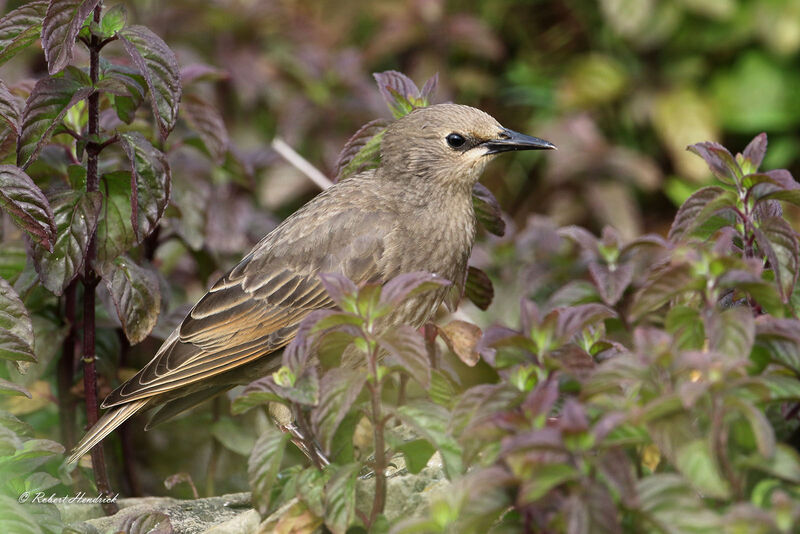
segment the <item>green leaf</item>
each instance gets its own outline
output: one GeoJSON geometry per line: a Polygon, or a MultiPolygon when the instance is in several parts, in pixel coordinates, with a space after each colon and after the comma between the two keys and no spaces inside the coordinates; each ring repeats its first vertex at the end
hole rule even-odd
{"type": "Polygon", "coordinates": [[[492,193],[486,187],[477,182],[473,187],[472,192],[472,200],[474,212],[477,219],[486,230],[495,235],[502,237],[505,233],[506,226],[499,203],[492,193]]]}
{"type": "Polygon", "coordinates": [[[130,125],[135,118],[135,114],[146,96],[146,81],[137,70],[119,65],[103,65],[101,76],[97,84],[98,90],[109,94],[116,113],[120,120],[130,125]]]}
{"type": "Polygon", "coordinates": [[[59,72],[72,62],[74,45],[79,32],[85,21],[100,0],[52,0],[49,5],[42,24],[42,44],[49,73],[53,75],[59,72]]]}
{"type": "Polygon", "coordinates": [[[389,123],[383,119],[376,119],[365,124],[360,128],[348,139],[340,153],[334,166],[336,170],[336,181],[340,181],[352,175],[378,166],[380,159],[380,150],[383,134],[389,123]]]}
{"type": "Polygon", "coordinates": [[[361,392],[366,381],[366,374],[363,370],[339,367],[330,370],[324,374],[320,380],[319,403],[312,409],[311,422],[315,437],[319,440],[323,451],[328,455],[331,451],[331,447],[335,433],[361,392]]]}
{"type": "Polygon", "coordinates": [[[100,187],[104,201],[97,228],[96,240],[97,246],[97,261],[99,265],[112,261],[135,245],[136,237],[131,221],[131,173],[125,170],[102,175],[100,187]]]}
{"type": "Polygon", "coordinates": [[[411,112],[415,107],[424,107],[428,105],[428,97],[436,83],[435,79],[427,84],[423,91],[419,90],[414,82],[404,74],[400,72],[390,70],[378,73],[373,73],[374,78],[382,95],[389,106],[392,113],[395,118],[400,118],[411,112]],[[432,87],[427,87],[430,83],[432,87]]]}
{"type": "Polygon", "coordinates": [[[4,64],[17,53],[39,38],[43,19],[47,10],[49,1],[44,0],[27,3],[3,16],[0,20],[0,65],[4,64]]]}
{"type": "Polygon", "coordinates": [[[66,287],[77,276],[83,266],[90,238],[96,227],[102,203],[102,195],[98,192],[85,193],[74,191],[69,191],[54,198],[52,202],[57,233],[56,241],[52,253],[37,244],[33,248],[33,257],[35,266],[43,285],[56,295],[61,295],[66,287]]]}
{"type": "Polygon", "coordinates": [[[772,458],[775,452],[776,444],[775,434],[771,424],[765,415],[762,409],[755,406],[750,402],[734,395],[728,397],[727,401],[732,407],[736,407],[748,422],[752,431],[757,445],[758,451],[764,458],[772,458]]]}
{"type": "Polygon", "coordinates": [[[109,9],[104,13],[100,22],[100,37],[104,39],[111,38],[124,28],[127,18],[127,13],[124,4],[117,4],[109,9]]]}
{"type": "Polygon", "coordinates": [[[674,241],[680,240],[691,235],[718,212],[722,210],[731,209],[736,206],[736,197],[733,192],[717,186],[711,186],[702,188],[693,193],[680,207],[669,230],[668,239],[674,241]]]}
{"type": "Polygon", "coordinates": [[[334,534],[344,534],[353,522],[356,508],[356,483],[360,467],[359,463],[352,463],[339,467],[331,464],[328,469],[334,470],[325,488],[325,525],[334,534]]]}
{"type": "Polygon", "coordinates": [[[47,143],[54,130],[59,124],[69,109],[81,100],[87,97],[93,90],[81,81],[67,76],[56,78],[43,78],[36,83],[27,101],[21,123],[21,131],[17,151],[17,163],[23,170],[34,160],[43,145],[47,143]]]}
{"type": "Polygon", "coordinates": [[[415,400],[394,410],[396,414],[402,422],[414,429],[425,439],[437,447],[442,457],[447,475],[451,479],[463,472],[462,451],[461,447],[447,431],[450,418],[448,410],[441,406],[428,401],[415,400]]]}
{"type": "MultiPolygon", "coordinates": [[[[0,378],[0,396],[11,396],[20,395],[31,399],[32,397],[31,393],[24,387],[4,379],[0,378]]],[[[4,354],[5,350],[3,347],[5,334],[4,330],[0,327],[0,358],[5,358],[4,354]]],[[[17,358],[12,358],[15,360],[20,360],[17,358]]],[[[0,314],[2,314],[1,310],[0,314]]]]}
{"type": "Polygon", "coordinates": [[[394,447],[400,452],[404,454],[406,461],[406,466],[409,472],[413,474],[418,474],[426,465],[436,450],[429,442],[423,439],[418,439],[406,442],[394,447]]]}
{"type": "Polygon", "coordinates": [[[675,474],[657,474],[644,477],[637,482],[636,492],[639,500],[639,510],[650,517],[655,524],[662,526],[661,531],[665,532],[702,534],[716,534],[722,531],[722,526],[718,515],[707,508],[699,495],[683,478],[675,474]]]}
{"type": "Polygon", "coordinates": [[[20,226],[34,241],[44,248],[52,251],[56,236],[56,229],[50,204],[42,192],[25,172],[13,165],[0,165],[0,207],[9,214],[16,224],[20,226]]]}
{"type": "Polygon", "coordinates": [[[130,343],[134,345],[144,340],[151,331],[155,325],[160,311],[161,299],[157,274],[150,269],[138,265],[128,257],[122,256],[102,266],[100,270],[113,301],[124,332],[130,343]]]}
{"type": "Polygon", "coordinates": [[[230,418],[223,418],[214,422],[211,426],[211,433],[222,445],[229,450],[243,456],[249,456],[254,447],[256,439],[251,430],[242,426],[230,418]]]}
{"type": "Polygon", "coordinates": [[[212,161],[217,165],[221,165],[224,161],[228,148],[229,142],[228,133],[222,116],[216,106],[198,95],[190,94],[184,97],[181,103],[181,116],[186,119],[190,126],[200,137],[204,146],[212,161]]]}
{"type": "Polygon", "coordinates": [[[798,240],[794,230],[782,217],[769,217],[759,222],[753,229],[758,247],[767,258],[774,273],[777,284],[784,302],[788,302],[796,283],[800,264],[798,240]]]}
{"type": "MultiPolygon", "coordinates": [[[[12,287],[5,279],[0,278],[0,358],[10,360],[36,361],[34,350],[34,333],[30,315],[21,300],[12,287]]],[[[14,389],[7,385],[7,389],[14,389]]]]}
{"type": "Polygon", "coordinates": [[[667,331],[675,337],[676,347],[682,350],[696,350],[701,349],[705,341],[705,329],[699,311],[687,306],[673,306],[667,314],[665,325],[667,331]]]}
{"type": "Polygon", "coordinates": [[[143,239],[153,231],[161,218],[168,204],[170,195],[171,179],[169,164],[165,154],[151,145],[141,134],[135,133],[120,134],[120,142],[130,162],[132,175],[135,181],[136,194],[131,196],[131,222],[139,240],[143,239]]]}
{"type": "Polygon", "coordinates": [[[581,475],[575,468],[568,464],[564,463],[542,463],[534,468],[530,476],[524,481],[520,490],[520,498],[522,503],[526,504],[535,502],[545,496],[549,491],[566,482],[579,479],[581,475]]]}
{"type": "Polygon", "coordinates": [[[774,454],[770,457],[765,457],[760,454],[755,454],[743,460],[743,464],[753,469],[764,472],[784,480],[787,480],[795,484],[800,484],[800,455],[795,449],[788,445],[783,443],[777,443],[775,447],[774,454]]]}
{"type": "Polygon", "coordinates": [[[709,315],[705,325],[705,329],[709,338],[709,348],[731,357],[747,357],[752,349],[755,337],[755,325],[752,312],[748,306],[739,306],[709,315]]]}
{"type": "Polygon", "coordinates": [[[487,310],[494,298],[494,288],[490,278],[485,272],[473,266],[468,266],[467,274],[464,289],[464,295],[481,310],[487,310]]]}
{"type": "Polygon", "coordinates": [[[730,488],[728,482],[720,475],[715,458],[711,451],[710,445],[707,439],[699,439],[686,444],[678,450],[676,468],[705,496],[726,499],[730,497],[730,488]]]}
{"type": "Polygon", "coordinates": [[[403,369],[407,372],[419,383],[427,389],[430,384],[430,364],[424,339],[413,327],[406,325],[400,325],[384,332],[378,339],[378,344],[400,363],[403,369]]]}
{"type": "Polygon", "coordinates": [[[253,506],[264,516],[269,509],[270,491],[276,480],[283,457],[286,445],[289,439],[289,435],[282,432],[270,424],[257,440],[248,462],[248,478],[253,494],[253,506]]]}
{"type": "Polygon", "coordinates": [[[119,32],[119,37],[126,51],[144,78],[149,91],[152,110],[157,121],[162,138],[166,138],[174,127],[177,120],[179,103],[181,98],[180,72],[175,55],[162,39],[144,26],[130,26],[119,32]]]}

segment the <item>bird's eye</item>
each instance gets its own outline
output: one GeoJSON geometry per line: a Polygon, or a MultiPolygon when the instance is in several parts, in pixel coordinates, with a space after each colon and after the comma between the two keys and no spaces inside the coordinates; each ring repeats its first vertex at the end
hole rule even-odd
{"type": "Polygon", "coordinates": [[[460,148],[465,144],[466,140],[462,135],[455,133],[450,133],[446,138],[448,145],[453,148],[460,148]]]}

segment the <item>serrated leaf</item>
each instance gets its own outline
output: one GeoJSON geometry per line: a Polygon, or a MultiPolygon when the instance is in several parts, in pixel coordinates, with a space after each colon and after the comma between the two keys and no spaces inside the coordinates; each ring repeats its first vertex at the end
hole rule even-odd
{"type": "Polygon", "coordinates": [[[750,172],[755,172],[761,164],[765,155],[767,148],[767,134],[762,132],[754,137],[746,147],[741,155],[749,162],[750,168],[750,172]]]}
{"type": "Polygon", "coordinates": [[[336,304],[341,308],[346,309],[345,304],[345,300],[352,300],[358,295],[358,290],[355,284],[345,276],[339,273],[319,273],[320,280],[327,293],[336,304]]]}
{"type": "Polygon", "coordinates": [[[106,11],[103,15],[99,25],[100,33],[100,37],[103,39],[111,38],[124,28],[127,18],[127,13],[124,4],[117,4],[106,11]]]}
{"type": "Polygon", "coordinates": [[[709,348],[732,357],[746,357],[750,354],[755,338],[755,325],[752,312],[748,306],[739,306],[711,314],[705,325],[705,329],[709,338],[709,348]]]}
{"type": "MultiPolygon", "coordinates": [[[[4,83],[0,80],[0,117],[7,125],[11,132],[13,132],[14,136],[18,136],[20,131],[20,122],[24,105],[24,101],[20,98],[12,94],[4,83]]],[[[0,130],[0,140],[5,139],[8,133],[5,127],[0,130]]]]}
{"type": "Polygon", "coordinates": [[[718,469],[715,457],[712,453],[708,440],[698,439],[683,446],[678,450],[676,466],[683,475],[705,496],[725,499],[729,497],[730,489],[728,482],[722,477],[718,469]]]}
{"type": "Polygon", "coordinates": [[[602,304],[591,303],[581,305],[559,308],[548,314],[544,320],[543,325],[555,323],[553,331],[555,337],[554,343],[557,347],[568,342],[572,336],[578,333],[585,328],[599,321],[617,316],[615,312],[602,304]]]}
{"type": "Polygon", "coordinates": [[[98,90],[111,95],[113,107],[119,119],[127,124],[131,124],[135,118],[136,111],[144,100],[147,93],[145,78],[136,70],[125,66],[112,64],[103,66],[102,75],[97,84],[98,90]]]}
{"type": "Polygon", "coordinates": [[[71,63],[76,39],[84,22],[99,2],[99,0],[51,0],[42,23],[42,44],[49,73],[53,75],[59,72],[71,63]]]}
{"type": "Polygon", "coordinates": [[[783,218],[775,217],[769,217],[762,220],[753,229],[758,247],[767,257],[773,270],[778,287],[784,302],[788,302],[797,280],[798,271],[800,267],[798,239],[794,230],[783,218]]]}
{"type": "Polygon", "coordinates": [[[645,286],[640,289],[635,296],[630,311],[631,319],[637,320],[647,313],[660,307],[676,295],[688,290],[699,283],[693,277],[690,266],[686,264],[676,264],[668,267],[656,273],[645,286]]]}
{"type": "Polygon", "coordinates": [[[8,13],[0,19],[0,65],[6,62],[18,52],[28,46],[38,38],[41,32],[42,22],[48,7],[49,1],[35,1],[26,4],[8,13]]]}
{"type": "Polygon", "coordinates": [[[162,216],[169,202],[171,183],[170,167],[166,155],[151,145],[149,141],[140,134],[135,132],[120,134],[120,142],[130,162],[132,178],[131,190],[136,189],[136,194],[131,196],[131,222],[140,241],[150,234],[155,228],[162,216]]]}
{"type": "Polygon", "coordinates": [[[9,283],[4,279],[0,277],[0,359],[17,361],[18,360],[36,362],[34,350],[34,334],[30,316],[22,301],[9,283]]]}
{"type": "Polygon", "coordinates": [[[383,134],[389,123],[383,119],[376,119],[365,124],[360,128],[348,139],[340,153],[335,164],[336,174],[335,181],[340,181],[352,175],[378,166],[380,159],[380,150],[383,134]]]}
{"type": "Polygon", "coordinates": [[[353,521],[356,508],[356,483],[360,467],[359,463],[352,463],[340,467],[331,465],[329,469],[334,470],[325,488],[325,511],[324,518],[326,527],[334,534],[344,534],[353,521]]]}
{"type": "Polygon", "coordinates": [[[414,327],[406,325],[399,325],[383,333],[378,339],[379,346],[400,363],[405,370],[426,389],[430,384],[430,365],[424,340],[414,327]]]}
{"type": "Polygon", "coordinates": [[[85,98],[93,91],[92,87],[87,87],[80,81],[67,76],[55,78],[43,78],[36,83],[26,103],[21,123],[19,140],[17,150],[17,164],[24,169],[32,162],[41,148],[48,140],[69,109],[81,100],[85,98]]]}
{"type": "Polygon", "coordinates": [[[116,531],[125,534],[173,534],[174,530],[169,517],[165,513],[157,511],[143,513],[140,515],[130,515],[122,522],[116,531]]]}
{"type": "Polygon", "coordinates": [[[102,203],[102,195],[98,192],[87,193],[72,191],[58,195],[53,200],[54,219],[57,231],[55,244],[52,253],[37,244],[33,248],[33,257],[35,266],[43,285],[56,295],[61,295],[66,287],[79,273],[83,266],[90,238],[95,231],[102,203]]]}
{"type": "Polygon", "coordinates": [[[245,412],[253,407],[265,404],[269,402],[283,402],[284,400],[278,392],[281,388],[275,383],[272,375],[267,375],[256,380],[247,385],[241,395],[235,398],[232,404],[231,411],[232,415],[238,415],[245,412]]]}
{"type": "Polygon", "coordinates": [[[734,193],[717,186],[710,186],[699,189],[688,198],[680,207],[669,230],[668,239],[673,241],[681,239],[690,235],[718,212],[725,209],[732,208],[736,205],[736,198],[734,193]]]}
{"type": "Polygon", "coordinates": [[[121,31],[118,35],[131,59],[143,76],[148,87],[152,110],[157,121],[162,138],[166,138],[175,126],[178,114],[178,108],[181,97],[180,70],[175,55],[162,39],[144,26],[131,26],[121,31]]]}
{"type": "Polygon", "coordinates": [[[338,367],[331,370],[324,374],[320,380],[319,403],[312,409],[311,422],[315,437],[320,441],[320,445],[326,454],[330,454],[332,441],[336,431],[360,393],[366,381],[366,374],[363,370],[338,367]]]}
{"type": "Polygon", "coordinates": [[[724,183],[731,185],[738,184],[743,176],[743,172],[735,159],[726,148],[719,144],[714,142],[704,142],[688,146],[686,149],[692,152],[703,158],[715,176],[724,183]]]}
{"type": "Polygon", "coordinates": [[[131,222],[131,172],[122,171],[103,175],[101,179],[100,189],[103,195],[103,205],[98,223],[96,236],[97,252],[97,263],[101,265],[106,262],[111,262],[136,244],[136,235],[131,222]]]}
{"type": "Polygon", "coordinates": [[[198,133],[208,153],[215,164],[219,165],[223,162],[228,149],[229,139],[223,118],[217,107],[198,95],[190,94],[185,97],[181,104],[182,115],[187,121],[193,130],[198,133]]]}
{"type": "Polygon", "coordinates": [[[122,256],[102,266],[101,271],[102,277],[110,293],[125,334],[131,344],[135,345],[145,339],[155,325],[160,311],[161,299],[157,274],[146,268],[139,266],[128,257],[122,256]]]}
{"type": "Polygon", "coordinates": [[[477,182],[473,187],[472,192],[472,202],[475,215],[480,224],[489,232],[495,235],[502,237],[505,233],[506,224],[502,216],[502,211],[497,200],[491,192],[486,187],[477,182]]]}
{"type": "Polygon", "coordinates": [[[27,174],[16,166],[10,165],[0,165],[0,207],[9,214],[16,224],[20,226],[34,241],[47,250],[52,251],[56,236],[56,230],[53,213],[48,200],[27,174]]]}
{"type": "Polygon", "coordinates": [[[633,263],[623,263],[611,266],[594,261],[590,261],[588,265],[590,275],[598,292],[605,303],[610,306],[615,305],[621,298],[623,294],[633,279],[633,263]]]}
{"type": "Polygon", "coordinates": [[[264,516],[269,509],[270,491],[276,480],[283,457],[289,435],[272,426],[268,425],[257,441],[248,461],[248,478],[253,494],[252,498],[254,507],[264,516]]]}
{"type": "MultiPolygon", "coordinates": [[[[24,387],[4,379],[0,378],[0,396],[15,395],[21,395],[31,399],[32,397],[31,393],[24,387]]],[[[6,358],[4,352],[5,351],[4,344],[4,330],[0,327],[0,358],[9,359],[20,360],[16,358],[6,358]]],[[[0,310],[0,315],[3,313],[0,310]]]]}
{"type": "Polygon", "coordinates": [[[411,112],[416,107],[423,107],[428,104],[427,98],[423,98],[420,91],[414,82],[403,73],[391,70],[372,74],[378,86],[380,92],[393,114],[394,118],[400,118],[411,112]]]}
{"type": "Polygon", "coordinates": [[[404,273],[395,277],[383,286],[380,297],[380,304],[384,306],[390,306],[395,307],[413,296],[438,289],[444,286],[449,286],[451,282],[434,274],[417,270],[416,272],[404,273]]]}

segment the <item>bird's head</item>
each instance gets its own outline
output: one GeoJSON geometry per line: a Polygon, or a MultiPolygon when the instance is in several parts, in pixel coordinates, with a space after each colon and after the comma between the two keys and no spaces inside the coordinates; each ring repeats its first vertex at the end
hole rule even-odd
{"type": "Polygon", "coordinates": [[[542,139],[525,135],[503,127],[489,114],[472,107],[447,103],[417,109],[388,126],[381,144],[381,166],[390,175],[407,179],[421,179],[428,182],[433,181],[440,184],[471,186],[477,181],[487,162],[499,153],[520,150],[556,149],[553,144],[542,139]]]}

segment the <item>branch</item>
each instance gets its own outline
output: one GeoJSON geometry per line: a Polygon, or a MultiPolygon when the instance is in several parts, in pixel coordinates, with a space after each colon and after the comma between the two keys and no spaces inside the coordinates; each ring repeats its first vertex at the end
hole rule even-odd
{"type": "Polygon", "coordinates": [[[310,163],[279,137],[273,138],[272,148],[287,161],[306,176],[319,187],[324,190],[334,185],[326,176],[310,163]]]}

